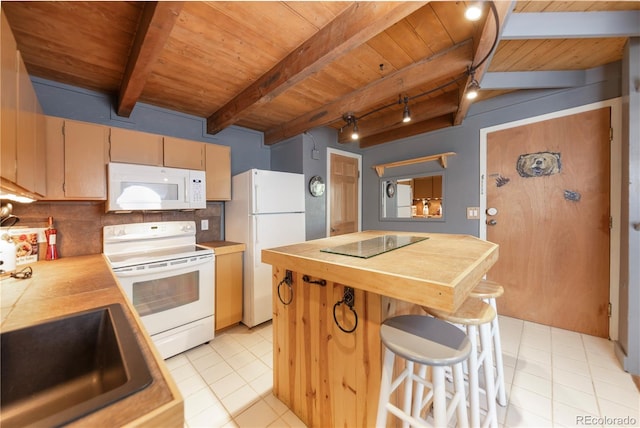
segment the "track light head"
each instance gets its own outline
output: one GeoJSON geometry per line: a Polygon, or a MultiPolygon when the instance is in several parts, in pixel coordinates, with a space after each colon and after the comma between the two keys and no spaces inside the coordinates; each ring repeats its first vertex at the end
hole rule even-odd
{"type": "Polygon", "coordinates": [[[469,5],[466,10],[464,15],[467,20],[472,21],[476,21],[480,19],[482,15],[482,9],[481,2],[474,2],[469,5]]]}
{"type": "Polygon", "coordinates": [[[346,122],[347,126],[353,125],[351,136],[351,140],[355,140],[359,139],[357,120],[353,113],[347,113],[343,115],[343,120],[346,122]]]}
{"type": "Polygon", "coordinates": [[[407,123],[411,121],[411,117],[408,105],[408,97],[405,97],[404,100],[404,107],[402,123],[407,123]]]}
{"type": "Polygon", "coordinates": [[[477,80],[473,79],[468,86],[466,92],[466,97],[468,100],[472,100],[476,98],[477,98],[478,94],[479,89],[480,91],[480,86],[477,80]]]}

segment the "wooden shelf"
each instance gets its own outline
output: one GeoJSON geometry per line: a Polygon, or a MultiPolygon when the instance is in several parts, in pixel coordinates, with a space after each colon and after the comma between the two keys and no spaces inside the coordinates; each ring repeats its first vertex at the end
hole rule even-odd
{"type": "Polygon", "coordinates": [[[388,168],[402,166],[431,161],[438,160],[443,169],[447,167],[447,157],[452,156],[457,154],[454,152],[447,152],[444,153],[433,155],[417,158],[383,164],[373,166],[377,173],[380,178],[384,174],[385,168],[388,168]]]}

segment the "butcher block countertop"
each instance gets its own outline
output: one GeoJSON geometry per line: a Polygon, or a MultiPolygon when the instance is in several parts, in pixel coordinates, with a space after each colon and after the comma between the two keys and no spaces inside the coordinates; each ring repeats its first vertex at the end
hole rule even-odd
{"type": "Polygon", "coordinates": [[[466,298],[471,290],[498,259],[498,245],[472,236],[451,234],[384,231],[366,231],[304,242],[298,244],[262,250],[262,262],[319,278],[397,299],[450,312],[456,310],[466,298]],[[368,258],[361,258],[324,252],[320,250],[365,240],[386,235],[397,235],[427,237],[428,239],[368,258]]]}
{"type": "Polygon", "coordinates": [[[229,241],[208,241],[210,242],[198,243],[198,245],[209,248],[213,249],[215,255],[221,255],[234,253],[241,252],[246,250],[246,245],[242,243],[238,243],[229,241]]]}
{"type": "Polygon", "coordinates": [[[34,276],[23,280],[2,276],[0,288],[1,308],[1,328],[3,332],[29,326],[49,319],[92,309],[114,303],[121,303],[126,316],[134,331],[153,379],[149,387],[74,422],[68,426],[86,427],[113,426],[149,426],[184,427],[183,400],[162,359],[155,349],[138,316],[121,289],[102,255],[76,256],[52,261],[42,261],[31,264],[34,276]]]}

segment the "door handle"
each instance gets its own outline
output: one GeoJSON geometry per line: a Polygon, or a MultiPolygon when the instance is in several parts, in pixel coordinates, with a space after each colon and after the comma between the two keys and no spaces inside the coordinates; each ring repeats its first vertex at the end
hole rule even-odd
{"type": "Polygon", "coordinates": [[[497,222],[495,219],[491,219],[486,221],[486,224],[490,226],[494,226],[498,223],[497,222]]]}

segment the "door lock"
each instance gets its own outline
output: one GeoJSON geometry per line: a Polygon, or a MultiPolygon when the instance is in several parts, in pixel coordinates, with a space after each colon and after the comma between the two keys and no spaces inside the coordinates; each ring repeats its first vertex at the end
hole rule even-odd
{"type": "Polygon", "coordinates": [[[490,226],[494,226],[498,223],[497,222],[495,219],[491,219],[486,221],[486,224],[490,226]]]}

